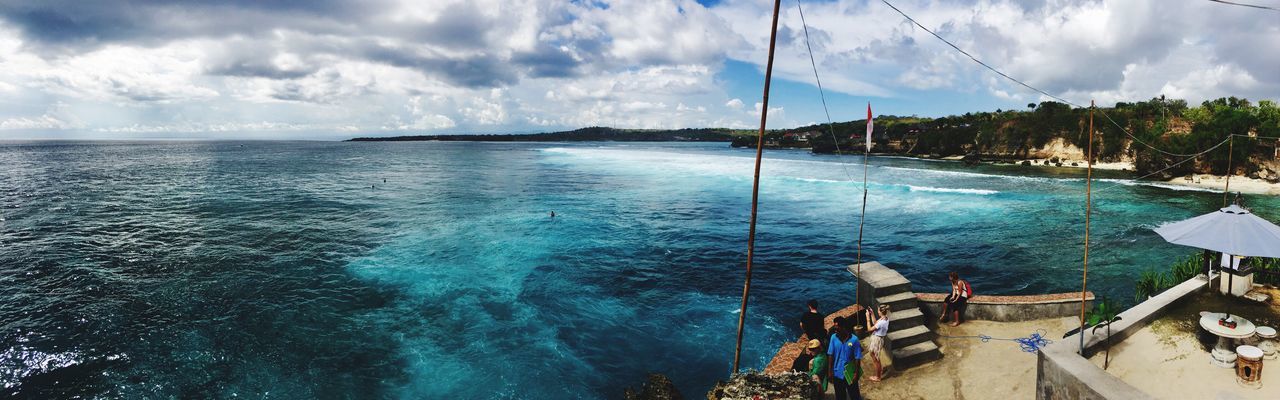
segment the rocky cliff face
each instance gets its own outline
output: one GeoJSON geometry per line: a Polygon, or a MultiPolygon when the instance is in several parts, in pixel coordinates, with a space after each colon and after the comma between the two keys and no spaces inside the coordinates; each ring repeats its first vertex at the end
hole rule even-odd
{"type": "Polygon", "coordinates": [[[632,388],[628,388],[624,391],[623,398],[626,400],[683,400],[682,396],[673,383],[665,376],[661,374],[650,374],[646,382],[642,385],[638,391],[632,388]]]}
{"type": "Polygon", "coordinates": [[[728,381],[720,382],[707,394],[707,400],[754,400],[759,399],[782,400],[817,400],[822,398],[822,394],[816,384],[804,373],[794,372],[767,375],[762,373],[749,372],[740,374],[734,374],[728,381]]]}
{"type": "Polygon", "coordinates": [[[1267,159],[1264,157],[1255,157],[1251,164],[1255,169],[1247,174],[1251,178],[1265,180],[1270,183],[1280,183],[1280,159],[1273,158],[1267,159]]]}

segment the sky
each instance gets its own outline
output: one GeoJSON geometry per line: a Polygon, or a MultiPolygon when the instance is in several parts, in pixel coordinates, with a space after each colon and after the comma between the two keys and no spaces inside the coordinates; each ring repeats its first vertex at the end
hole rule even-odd
{"type": "MultiPolygon", "coordinates": [[[[260,0],[30,1],[0,0],[0,139],[121,138],[340,139],[357,136],[555,131],[590,126],[629,128],[756,127],[759,123],[772,2],[765,0],[431,0],[260,0]]],[[[890,0],[895,6],[980,59],[1029,84],[1079,104],[1145,100],[1163,95],[1195,103],[1223,96],[1276,99],[1280,93],[1280,12],[1189,0],[1044,0],[890,0]]],[[[916,26],[879,0],[803,1],[809,40],[834,121],[862,119],[868,102],[876,114],[935,116],[1021,107],[1047,99],[984,69],[916,26]]],[[[783,0],[769,108],[769,128],[785,128],[825,121],[796,0],[783,0]]]]}

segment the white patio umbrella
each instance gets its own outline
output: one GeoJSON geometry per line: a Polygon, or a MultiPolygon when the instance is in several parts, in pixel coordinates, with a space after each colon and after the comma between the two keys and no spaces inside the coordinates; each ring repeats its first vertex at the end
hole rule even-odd
{"type": "Polygon", "coordinates": [[[1280,227],[1260,217],[1237,205],[1232,205],[1214,212],[1178,222],[1165,224],[1155,229],[1156,233],[1170,243],[1188,246],[1241,256],[1280,258],[1280,227]]]}
{"type": "MultiPolygon", "coordinates": [[[[1153,231],[1170,243],[1216,251],[1231,255],[1276,258],[1280,258],[1280,227],[1260,217],[1237,205],[1231,205],[1217,211],[1182,221],[1162,225],[1153,231]]],[[[1228,286],[1232,279],[1229,275],[1228,286]]]]}

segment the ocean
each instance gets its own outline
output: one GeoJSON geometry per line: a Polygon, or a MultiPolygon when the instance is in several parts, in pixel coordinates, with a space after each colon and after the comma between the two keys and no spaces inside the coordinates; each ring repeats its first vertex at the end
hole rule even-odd
{"type": "MultiPolygon", "coordinates": [[[[725,143],[229,142],[4,142],[0,147],[0,378],[4,396],[32,398],[406,398],[519,399],[616,398],[651,372],[668,374],[687,397],[698,397],[731,370],[745,258],[754,150],[732,149],[725,143]]],[[[944,291],[947,271],[959,271],[979,294],[1028,294],[1080,290],[1085,184],[1083,169],[979,165],[871,156],[863,258],[891,265],[913,281],[916,291],[944,291]]],[[[853,283],[842,267],[853,262],[861,201],[862,158],[768,150],[762,174],[756,262],[743,349],[744,367],[762,368],[782,341],[796,339],[804,300],[817,299],[828,312],[852,302],[853,283]]],[[[1120,303],[1132,303],[1133,282],[1140,270],[1160,269],[1195,250],[1167,244],[1150,230],[1159,225],[1215,210],[1222,194],[1130,181],[1123,173],[1100,171],[1095,185],[1089,289],[1120,303]]],[[[1273,222],[1280,217],[1278,199],[1247,195],[1245,204],[1273,222]]]]}

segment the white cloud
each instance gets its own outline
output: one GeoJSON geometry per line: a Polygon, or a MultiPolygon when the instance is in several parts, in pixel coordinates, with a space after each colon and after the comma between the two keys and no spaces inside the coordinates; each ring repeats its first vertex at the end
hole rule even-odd
{"type": "MultiPolygon", "coordinates": [[[[255,2],[219,7],[158,2],[118,4],[105,0],[102,7],[78,8],[55,2],[33,2],[28,8],[85,23],[71,27],[0,10],[0,129],[76,129],[102,132],[374,130],[476,132],[548,130],[597,125],[643,128],[676,128],[696,126],[754,127],[760,110],[746,107],[737,76],[726,73],[726,61],[735,60],[764,68],[771,4],[752,0],[725,0],[709,8],[690,0],[571,2],[543,0],[444,0],[438,1],[378,0],[377,4],[299,4],[296,9],[255,2]]],[[[1075,101],[1129,101],[1165,95],[1193,102],[1228,95],[1267,99],[1280,92],[1280,26],[1247,10],[1204,2],[1053,0],[1049,2],[898,0],[895,4],[972,54],[1031,84],[1075,101]]],[[[826,89],[855,97],[944,98],[964,112],[974,98],[1019,106],[1042,97],[985,70],[876,1],[804,2],[814,54],[826,89]]],[[[799,15],[791,2],[781,15],[774,78],[809,84],[813,77],[799,15]]],[[[778,96],[770,110],[771,128],[793,125],[784,107],[798,120],[821,119],[815,106],[783,102],[789,96],[778,96]]]]}
{"type": "MultiPolygon", "coordinates": [[[[1229,94],[1254,98],[1273,97],[1280,88],[1280,74],[1273,73],[1280,58],[1280,28],[1270,19],[1229,6],[1204,2],[1171,2],[1151,0],[1061,0],[1039,3],[987,0],[960,2],[935,0],[900,0],[893,3],[917,20],[988,63],[1035,86],[1079,102],[1104,98],[1131,101],[1160,96],[1162,88],[1177,89],[1193,103],[1226,93],[1187,80],[1233,84],[1229,94]],[[1254,77],[1256,85],[1241,86],[1239,81],[1213,80],[1200,71],[1232,71],[1254,77]],[[1196,63],[1184,59],[1197,56],[1196,63]]],[[[824,86],[832,90],[860,96],[907,96],[911,90],[944,90],[965,93],[980,89],[998,98],[1020,101],[1020,96],[1040,97],[1024,88],[1000,78],[995,86],[979,83],[994,75],[917,27],[880,2],[843,0],[832,2],[805,2],[805,14],[824,86]]],[[[766,58],[769,8],[767,3],[743,0],[727,0],[711,10],[731,22],[731,26],[752,45],[729,52],[729,57],[761,66],[766,58]]],[[[799,82],[813,82],[800,18],[794,7],[785,7],[780,20],[775,76],[799,82]]]]}
{"type": "MultiPolygon", "coordinates": [[[[784,107],[774,107],[770,106],[768,110],[768,117],[771,119],[783,119],[785,116],[785,112],[784,107]]],[[[759,118],[761,115],[761,111],[763,108],[763,103],[759,102],[754,103],[754,109],[749,113],[756,118],[759,118]]]]}
{"type": "Polygon", "coordinates": [[[69,113],[67,105],[61,102],[50,105],[42,115],[26,117],[13,117],[0,120],[0,130],[55,130],[79,128],[83,126],[76,118],[69,113]]]}

